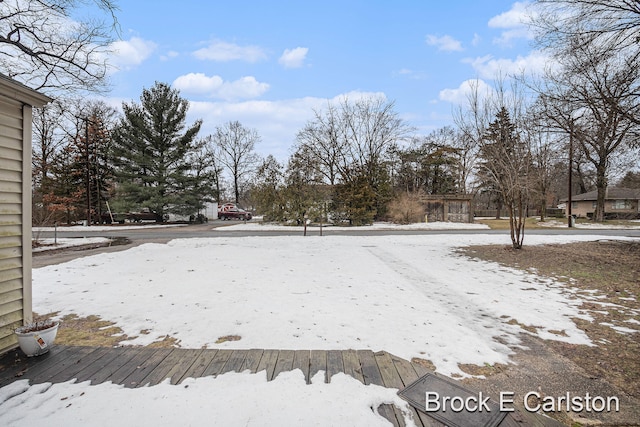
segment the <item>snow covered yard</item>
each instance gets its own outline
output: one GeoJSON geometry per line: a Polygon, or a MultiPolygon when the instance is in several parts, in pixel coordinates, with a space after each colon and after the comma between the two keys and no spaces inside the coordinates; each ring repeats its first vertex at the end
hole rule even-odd
{"type": "MultiPolygon", "coordinates": [[[[463,375],[458,363],[482,364],[508,363],[511,345],[519,345],[518,335],[524,331],[518,324],[536,326],[540,337],[589,345],[589,338],[573,324],[571,317],[586,317],[576,308],[579,302],[563,287],[544,279],[489,263],[470,260],[454,253],[455,247],[466,244],[505,243],[505,236],[475,235],[430,235],[422,236],[228,237],[205,239],[179,239],[166,244],[147,244],[117,253],[106,253],[34,270],[34,311],[39,313],[60,312],[60,316],[72,313],[82,316],[95,315],[114,322],[131,338],[129,344],[145,345],[170,335],[184,348],[207,348],[358,349],[386,350],[406,359],[416,357],[431,360],[440,373],[463,375]],[[217,339],[232,335],[240,336],[240,340],[216,344],[217,339]]],[[[528,242],[562,242],[590,237],[529,236],[528,242]]]]}
{"type": "MultiPolygon", "coordinates": [[[[458,363],[507,363],[524,325],[535,325],[540,337],[590,345],[589,339],[574,324],[571,317],[588,317],[577,309],[579,303],[572,291],[549,280],[482,261],[470,260],[455,253],[457,247],[474,244],[507,244],[505,235],[435,235],[418,236],[228,237],[174,240],[168,244],[147,244],[121,252],[101,254],[34,270],[34,311],[41,313],[59,311],[61,316],[72,313],[84,316],[94,314],[115,322],[131,337],[129,344],[147,344],[171,335],[184,347],[207,348],[358,349],[386,350],[407,359],[418,357],[431,360],[440,373],[464,375],[458,363]],[[215,344],[220,336],[238,335],[241,340],[215,344]]],[[[321,373],[307,386],[301,371],[295,369],[267,382],[265,373],[233,373],[188,380],[179,385],[164,384],[134,389],[111,384],[73,383],[30,385],[24,379],[0,389],[0,423],[8,425],[33,425],[45,422],[49,425],[112,425],[115,420],[131,420],[136,425],[338,425],[351,426],[389,425],[374,409],[384,403],[394,404],[407,417],[407,404],[396,395],[397,390],[365,385],[341,373],[328,384],[323,383],[321,373]]],[[[599,239],[603,236],[528,236],[527,244],[599,239]]]]}

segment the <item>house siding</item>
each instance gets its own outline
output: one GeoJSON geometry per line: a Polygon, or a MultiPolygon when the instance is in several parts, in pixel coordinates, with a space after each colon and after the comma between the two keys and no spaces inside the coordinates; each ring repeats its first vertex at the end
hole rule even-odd
{"type": "MultiPolygon", "coordinates": [[[[26,317],[31,315],[30,310],[26,310],[25,291],[23,284],[31,281],[30,263],[31,251],[29,230],[25,236],[25,199],[31,199],[24,194],[24,181],[26,173],[30,184],[30,160],[25,166],[25,154],[23,148],[23,140],[25,131],[23,103],[0,95],[0,176],[0,354],[18,344],[12,330],[22,325],[26,317]],[[28,239],[28,245],[24,244],[28,239]]],[[[26,213],[30,215],[30,201],[26,200],[29,207],[26,213]]],[[[30,132],[32,126],[26,126],[30,132]]]]}
{"type": "Polygon", "coordinates": [[[31,175],[32,107],[42,107],[53,100],[49,97],[35,91],[0,73],[0,354],[17,346],[14,329],[32,320],[32,284],[31,219],[32,215],[31,194],[31,175]]]}
{"type": "MultiPolygon", "coordinates": [[[[627,214],[632,215],[636,215],[640,212],[638,200],[620,199],[618,200],[627,200],[630,205],[629,209],[615,209],[614,206],[616,200],[605,200],[605,214],[616,214],[623,215],[627,214]]],[[[572,207],[572,214],[578,217],[591,217],[595,211],[595,206],[594,208],[595,201],[576,201],[572,207]]]]}

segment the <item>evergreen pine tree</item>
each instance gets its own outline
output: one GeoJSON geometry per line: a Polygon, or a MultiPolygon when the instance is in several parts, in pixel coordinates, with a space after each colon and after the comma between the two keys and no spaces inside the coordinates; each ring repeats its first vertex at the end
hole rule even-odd
{"type": "Polygon", "coordinates": [[[119,186],[118,193],[130,209],[148,208],[160,216],[170,213],[190,214],[202,207],[202,200],[211,189],[197,180],[197,174],[193,174],[187,158],[198,148],[194,141],[201,126],[201,120],[185,129],[185,120],[188,107],[188,101],[180,97],[179,92],[164,83],[156,82],[153,88],[143,90],[140,104],[123,104],[124,117],[114,133],[112,154],[119,186]]]}

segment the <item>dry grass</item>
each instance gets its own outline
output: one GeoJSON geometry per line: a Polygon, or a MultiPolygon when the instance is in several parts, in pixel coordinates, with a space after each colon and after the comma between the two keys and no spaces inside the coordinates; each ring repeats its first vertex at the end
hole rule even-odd
{"type": "MultiPolygon", "coordinates": [[[[118,346],[120,342],[129,339],[128,335],[124,335],[121,329],[114,326],[114,323],[103,320],[98,316],[79,317],[74,314],[63,316],[56,338],[56,343],[64,345],[85,346],[118,346]]],[[[59,313],[49,313],[46,317],[56,316],[59,313]]]]}
{"type": "Polygon", "coordinates": [[[640,306],[640,241],[605,241],[557,245],[527,246],[518,251],[506,246],[473,246],[460,251],[466,255],[529,271],[556,279],[577,290],[585,301],[580,308],[589,314],[595,320],[574,319],[576,325],[586,333],[596,346],[590,347],[551,341],[545,342],[552,348],[581,367],[596,378],[602,378],[634,397],[640,397],[640,306]],[[598,296],[597,300],[593,298],[593,290],[598,296]]]}

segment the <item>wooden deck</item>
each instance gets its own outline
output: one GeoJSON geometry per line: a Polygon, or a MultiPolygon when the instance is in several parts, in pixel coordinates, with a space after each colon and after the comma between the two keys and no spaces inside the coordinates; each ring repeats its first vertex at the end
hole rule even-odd
{"type": "MultiPolygon", "coordinates": [[[[92,385],[108,381],[132,388],[157,384],[170,377],[171,384],[178,384],[186,378],[194,378],[248,370],[253,373],[266,371],[267,379],[272,380],[281,372],[299,369],[304,373],[307,383],[319,371],[325,371],[325,382],[329,382],[334,374],[343,372],[365,384],[374,384],[392,388],[402,389],[429,371],[420,365],[405,360],[386,352],[373,352],[369,350],[272,350],[255,349],[249,350],[199,349],[124,347],[117,348],[61,346],[55,345],[48,354],[34,358],[27,358],[18,350],[11,351],[0,357],[0,387],[21,379],[29,379],[31,384],[47,382],[57,383],[75,379],[79,382],[91,380],[92,385]]],[[[556,425],[537,416],[521,412],[515,412],[507,416],[499,426],[533,426],[556,425]]],[[[400,412],[391,405],[383,405],[378,411],[396,427],[405,426],[400,412]]],[[[417,426],[444,426],[440,422],[419,411],[414,411],[413,416],[417,426]]]]}

